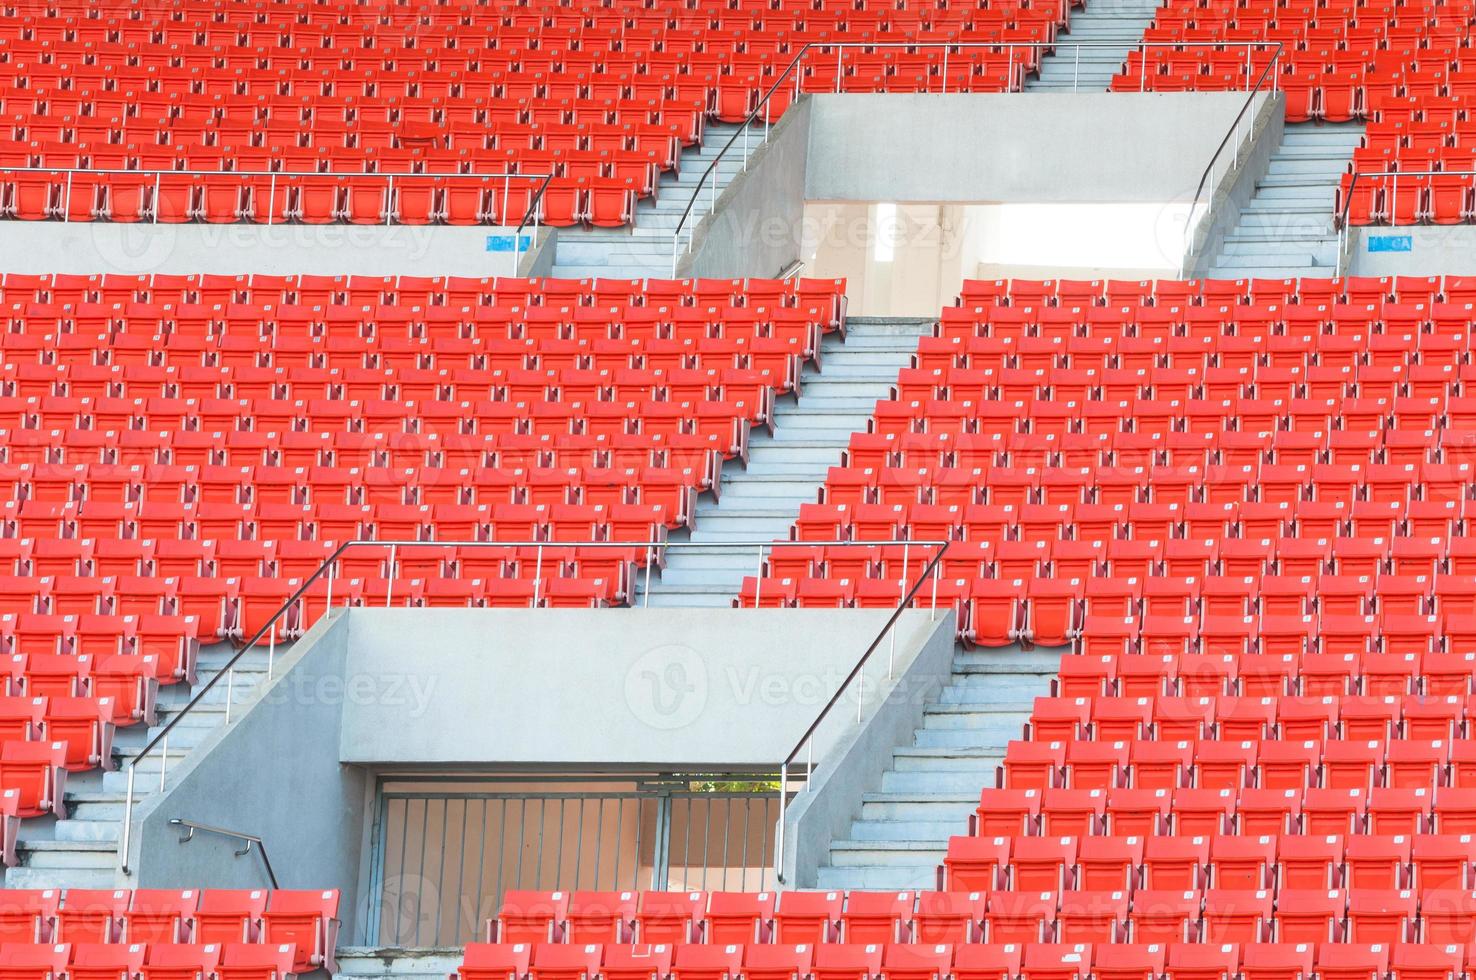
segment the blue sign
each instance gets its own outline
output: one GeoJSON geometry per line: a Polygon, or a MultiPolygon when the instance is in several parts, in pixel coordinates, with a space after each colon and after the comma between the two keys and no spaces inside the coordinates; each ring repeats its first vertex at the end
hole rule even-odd
{"type": "MultiPolygon", "coordinates": [[[[490,235],[486,237],[485,252],[510,252],[514,250],[514,235],[490,235]]],[[[525,252],[531,248],[532,236],[523,235],[518,237],[517,252],[525,252]]]]}
{"type": "Polygon", "coordinates": [[[1369,253],[1396,252],[1412,252],[1412,235],[1374,235],[1367,238],[1367,249],[1369,253]]]}

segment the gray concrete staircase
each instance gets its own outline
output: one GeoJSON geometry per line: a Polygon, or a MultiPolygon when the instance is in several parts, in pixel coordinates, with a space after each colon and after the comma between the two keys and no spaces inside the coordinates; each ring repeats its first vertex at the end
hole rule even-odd
{"type": "Polygon", "coordinates": [[[1067,30],[1057,36],[1057,49],[1042,60],[1039,76],[1028,79],[1025,88],[1029,92],[1102,92],[1107,90],[1112,77],[1118,72],[1130,52],[1137,48],[1159,5],[1158,0],[1089,0],[1085,9],[1072,12],[1067,30]],[[1080,42],[1090,43],[1093,47],[1075,47],[1080,42]]]}
{"type": "Polygon", "coordinates": [[[1338,236],[1333,226],[1333,210],[1336,187],[1365,131],[1361,123],[1322,124],[1300,123],[1286,125],[1284,135],[1253,195],[1211,266],[1209,276],[1218,278],[1334,276],[1337,264],[1338,236]]]}
{"type": "MultiPolygon", "coordinates": [[[[689,535],[674,532],[671,540],[698,543],[786,540],[801,503],[813,502],[830,466],[838,465],[852,433],[864,429],[877,401],[888,397],[900,369],[910,362],[920,336],[932,330],[933,319],[849,318],[844,343],[836,332],[823,339],[818,374],[812,365],[803,378],[800,396],[780,399],[775,407],[776,427],[773,435],[757,429],[752,432],[748,468],[731,460],[724,468],[720,499],[705,496],[699,504],[695,530],[689,535]]],[[[667,568],[651,582],[650,606],[726,607],[737,594],[744,576],[757,574],[757,552],[738,553],[732,550],[684,548],[669,550],[667,568]]]]}
{"type": "MultiPolygon", "coordinates": [[[[655,196],[639,203],[634,224],[623,228],[560,228],[556,237],[553,276],[565,278],[607,277],[612,278],[672,277],[672,234],[706,169],[740,126],[709,122],[701,145],[681,153],[678,171],[662,174],[655,196]]],[[[742,138],[716,166],[718,196],[741,170],[743,163],[742,138]]],[[[703,185],[704,193],[683,231],[684,237],[695,219],[705,215],[710,207],[711,175],[703,185]]],[[[763,142],[763,126],[753,126],[748,135],[750,153],[763,142]]]]}
{"type": "Polygon", "coordinates": [[[978,805],[981,789],[993,785],[1008,741],[1020,738],[1034,698],[1048,693],[1050,681],[1057,673],[1060,649],[1041,649],[959,650],[955,656],[952,681],[924,711],[923,726],[915,731],[912,745],[894,749],[892,761],[876,791],[866,794],[847,838],[832,841],[828,865],[819,868],[815,887],[830,889],[936,888],[936,870],[944,857],[949,836],[968,834],[968,818],[978,805]]]}
{"type": "MultiPolygon", "coordinates": [[[[147,730],[140,726],[117,730],[113,748],[118,768],[108,772],[97,770],[69,774],[65,799],[70,819],[40,818],[22,822],[17,850],[19,865],[4,870],[4,888],[112,888],[130,885],[118,872],[120,839],[127,784],[127,764],[188,703],[192,691],[181,684],[160,690],[156,726],[147,730]]],[[[174,767],[225,721],[227,682],[223,679],[171,734],[168,747],[170,765],[174,767]]],[[[237,664],[230,692],[233,719],[237,718],[267,674],[267,650],[253,650],[237,664]]],[[[135,800],[141,800],[159,791],[159,758],[157,753],[140,764],[135,782],[135,800]]],[[[217,673],[233,652],[222,643],[201,651],[197,678],[202,686],[217,673]]]]}

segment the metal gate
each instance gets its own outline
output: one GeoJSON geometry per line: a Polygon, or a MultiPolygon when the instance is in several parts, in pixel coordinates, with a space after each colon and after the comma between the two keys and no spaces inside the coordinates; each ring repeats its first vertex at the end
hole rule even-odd
{"type": "Polygon", "coordinates": [[[772,885],[774,826],[780,809],[772,781],[701,778],[642,781],[630,779],[509,777],[495,780],[457,780],[455,786],[437,786],[434,780],[398,781],[381,785],[373,842],[369,941],[382,945],[448,946],[486,939],[486,926],[507,890],[761,890],[772,885]]]}

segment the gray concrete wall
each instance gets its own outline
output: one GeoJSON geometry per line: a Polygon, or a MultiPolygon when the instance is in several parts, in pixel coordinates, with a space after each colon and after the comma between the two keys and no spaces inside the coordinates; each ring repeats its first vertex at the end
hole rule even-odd
{"type": "MultiPolygon", "coordinates": [[[[236,858],[237,841],[200,833],[187,845],[169,819],[180,818],[262,836],[282,888],[343,888],[340,916],[346,938],[354,935],[359,909],[354,890],[360,872],[369,778],[364,770],[339,763],[338,742],[342,707],[357,689],[345,674],[349,630],[340,614],[321,621],[276,662],[276,676],[232,720],[171,769],[171,787],[136,806],[131,863],[134,887],[186,888],[261,888],[268,883],[257,853],[236,858]]],[[[393,679],[370,678],[382,697],[393,679]]]]}
{"type": "Polygon", "coordinates": [[[950,683],[955,649],[955,617],[951,611],[939,617],[922,647],[905,667],[901,667],[885,698],[864,726],[851,725],[828,754],[816,756],[817,768],[807,790],[796,795],[785,813],[784,882],[788,888],[812,888],[816,886],[817,868],[827,860],[831,840],[845,836],[860,807],[863,794],[879,788],[883,773],[891,762],[891,749],[911,743],[914,731],[922,725],[924,705],[936,700],[941,689],[950,683]]]}
{"type": "Polygon", "coordinates": [[[1476,275],[1476,225],[1433,226],[1353,227],[1348,236],[1348,274],[1372,276],[1401,275],[1425,276],[1442,274],[1459,275],[1476,275]]]}
{"type": "MultiPolygon", "coordinates": [[[[694,228],[691,250],[678,261],[678,277],[772,277],[799,257],[804,210],[812,100],[806,95],[791,107],[772,130],[768,140],[751,153],[747,170],[734,179],[719,195],[716,211],[703,217],[694,228]]],[[[737,143],[729,153],[741,152],[737,143]]],[[[705,198],[698,203],[704,208],[708,206],[705,198]]]]}
{"type": "MultiPolygon", "coordinates": [[[[886,621],[889,610],[435,610],[415,610],[353,609],[348,612],[349,675],[373,677],[402,673],[410,663],[425,687],[406,687],[401,698],[347,698],[339,749],[341,761],[369,766],[434,765],[440,766],[649,767],[775,771],[886,621]]],[[[899,625],[897,662],[908,664],[937,629],[925,612],[908,612],[899,625]]],[[[818,752],[850,729],[820,732],[818,752]]],[[[868,688],[868,705],[880,694],[868,688]]]]}
{"type": "Polygon", "coordinates": [[[1188,202],[1204,169],[1244,101],[1244,93],[1038,93],[1025,98],[1007,94],[824,94],[814,96],[805,197],[811,200],[1010,202],[1188,202]]]}
{"type": "MultiPolygon", "coordinates": [[[[513,252],[488,250],[491,239],[509,239],[514,229],[494,226],[261,225],[139,224],[0,221],[0,252],[5,255],[6,270],[19,273],[124,274],[209,274],[438,275],[492,276],[512,274],[513,252]]],[[[552,268],[553,253],[551,229],[540,229],[533,248],[520,256],[519,275],[544,275],[552,268]]]]}

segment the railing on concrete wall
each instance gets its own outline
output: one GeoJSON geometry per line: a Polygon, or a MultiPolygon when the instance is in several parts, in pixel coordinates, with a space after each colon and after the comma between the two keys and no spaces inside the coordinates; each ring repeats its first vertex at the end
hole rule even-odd
{"type": "MultiPolygon", "coordinates": [[[[534,605],[538,603],[538,587],[545,569],[543,558],[545,550],[614,549],[646,556],[642,605],[650,600],[652,571],[666,551],[696,548],[737,552],[754,555],[756,576],[762,577],[766,560],[775,550],[788,549],[901,547],[904,564],[898,584],[899,605],[804,737],[809,739],[821,721],[854,682],[859,690],[864,683],[868,660],[890,636],[890,651],[895,654],[895,625],[903,609],[916,602],[922,585],[931,578],[933,586],[928,606],[936,612],[936,588],[940,561],[948,542],[891,540],[680,542],[662,540],[632,541],[513,541],[357,540],[341,544],[309,575],[264,624],[245,640],[228,660],[146,744],[127,764],[125,795],[119,853],[119,871],[126,876],[132,873],[129,857],[140,767],[158,761],[158,791],[165,790],[171,766],[169,738],[176,728],[195,711],[217,685],[225,684],[225,725],[231,721],[236,670],[248,652],[264,648],[267,652],[267,684],[274,676],[277,644],[285,637],[300,604],[320,579],[325,581],[325,610],[334,608],[333,586],[339,560],[348,550],[365,548],[388,549],[388,585],[382,605],[388,607],[394,603],[398,553],[415,549],[492,549],[535,553],[534,605]],[[924,567],[914,583],[911,574],[914,558],[924,567]],[[932,559],[923,565],[923,554],[935,549],[932,559]]],[[[756,592],[753,604],[758,605],[763,596],[756,592]]],[[[340,591],[340,605],[348,602],[340,591]]]]}
{"type": "MultiPolygon", "coordinates": [[[[1047,42],[885,42],[810,42],[802,48],[768,88],[762,91],[744,120],[703,171],[672,233],[671,276],[676,278],[681,256],[692,250],[698,221],[717,211],[719,166],[729,153],[741,154],[735,176],[747,171],[750,155],[750,127],[762,121],[764,136],[757,144],[767,141],[772,118],[769,105],[779,91],[792,87],[791,99],[801,95],[802,70],[806,58],[817,52],[828,61],[834,49],[837,72],[835,92],[840,93],[845,51],[853,49],[876,50],[892,49],[943,50],[940,94],[948,93],[948,53],[979,49],[1006,53],[1007,77],[1012,79],[1016,68],[1016,51],[1053,51],[1074,50],[1077,56],[1073,64],[1073,92],[1077,87],[1081,51],[1104,48],[1119,49],[1123,46],[1116,42],[1047,42]],[[707,209],[699,214],[698,205],[705,192],[708,199],[707,209]],[[686,230],[685,249],[681,244],[686,230]]],[[[1276,92],[1280,74],[1273,69],[1280,65],[1283,51],[1282,42],[1139,42],[1133,49],[1190,49],[1245,50],[1247,108],[1269,77],[1269,91],[1276,92]],[[1254,51],[1269,49],[1275,52],[1254,83],[1251,79],[1254,51]]],[[[1207,177],[1244,114],[1243,107],[1206,169],[1207,177]]],[[[1141,63],[1138,92],[1147,91],[1147,58],[1141,63]]],[[[1018,59],[1021,70],[1029,62],[1023,55],[1018,59]]],[[[1200,191],[1196,193],[1196,204],[1205,182],[1201,180],[1200,191]]]]}

